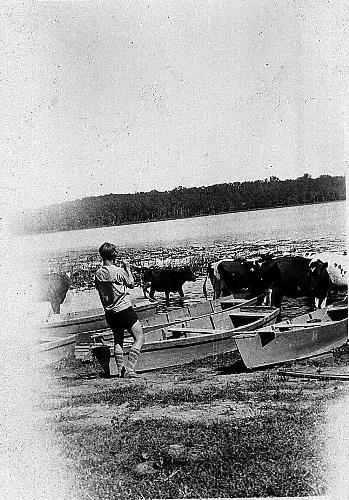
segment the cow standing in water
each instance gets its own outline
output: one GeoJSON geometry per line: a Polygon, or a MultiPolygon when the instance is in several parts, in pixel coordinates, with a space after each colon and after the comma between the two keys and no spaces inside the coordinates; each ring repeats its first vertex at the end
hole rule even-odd
{"type": "Polygon", "coordinates": [[[188,267],[182,268],[174,268],[154,269],[146,268],[142,270],[142,285],[144,296],[147,299],[147,291],[150,287],[149,298],[151,300],[155,300],[154,298],[155,292],[164,292],[166,297],[166,305],[169,306],[169,297],[170,293],[178,293],[183,301],[184,297],[183,288],[182,290],[183,284],[187,281],[195,281],[196,279],[192,270],[188,267]]]}
{"type": "MultiPolygon", "coordinates": [[[[209,265],[208,272],[213,288],[215,299],[226,295],[233,294],[247,288],[251,297],[268,291],[266,303],[271,306],[280,307],[284,296],[295,297],[307,296],[311,308],[324,306],[331,283],[327,270],[327,264],[318,260],[313,262],[309,259],[298,256],[287,256],[275,258],[266,258],[261,263],[248,260],[223,260],[209,265]]],[[[207,298],[206,290],[204,285],[204,294],[207,298]]]]}
{"type": "Polygon", "coordinates": [[[261,264],[261,274],[264,286],[268,290],[267,303],[280,308],[284,295],[291,297],[308,297],[309,301],[309,306],[313,309],[324,307],[326,304],[326,299],[331,283],[327,269],[327,264],[319,260],[315,261],[299,256],[286,256],[267,260],[261,264]]]}

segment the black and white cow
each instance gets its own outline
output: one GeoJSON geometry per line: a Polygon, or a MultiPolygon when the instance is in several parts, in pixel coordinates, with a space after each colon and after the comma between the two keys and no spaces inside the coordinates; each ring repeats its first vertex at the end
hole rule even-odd
{"type": "Polygon", "coordinates": [[[308,252],[303,256],[314,261],[320,260],[328,263],[328,273],[330,277],[331,281],[331,287],[336,290],[347,289],[348,287],[348,256],[346,253],[326,252],[322,252],[316,253],[312,252],[308,252]]]}
{"type": "Polygon", "coordinates": [[[261,263],[260,270],[264,288],[268,291],[268,304],[273,306],[280,307],[284,296],[293,297],[308,297],[309,301],[309,305],[312,309],[325,307],[327,295],[330,288],[331,282],[327,269],[328,264],[319,260],[313,260],[299,256],[284,256],[268,260],[261,263]]]}
{"type": "MultiPolygon", "coordinates": [[[[214,298],[233,294],[247,288],[251,297],[267,292],[267,304],[280,308],[284,296],[295,297],[305,296],[309,298],[309,303],[311,308],[324,306],[331,283],[327,270],[327,264],[319,260],[314,261],[300,256],[284,256],[275,258],[267,257],[259,261],[241,260],[223,260],[210,264],[208,268],[208,276],[211,281],[214,292],[214,298]]],[[[204,293],[207,298],[206,287],[204,283],[204,293]]]]}
{"type": "Polygon", "coordinates": [[[215,299],[241,291],[243,289],[248,289],[251,296],[259,295],[263,290],[263,286],[259,266],[257,262],[253,260],[233,259],[225,259],[209,264],[207,272],[207,276],[202,289],[207,300],[206,283],[208,276],[210,280],[213,288],[213,298],[215,299]]]}

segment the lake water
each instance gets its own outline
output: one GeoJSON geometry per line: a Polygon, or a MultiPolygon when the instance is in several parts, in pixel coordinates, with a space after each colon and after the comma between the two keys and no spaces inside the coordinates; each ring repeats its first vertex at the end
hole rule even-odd
{"type": "Polygon", "coordinates": [[[109,241],[121,247],[161,248],[195,246],[206,248],[224,245],[237,245],[250,243],[267,244],[296,244],[301,241],[306,242],[318,243],[319,249],[344,251],[345,247],[346,235],[346,202],[334,202],[328,203],[243,212],[176,220],[171,220],[147,223],[89,229],[33,235],[22,237],[22,243],[47,252],[61,252],[91,248],[97,249],[104,241],[109,241]]]}

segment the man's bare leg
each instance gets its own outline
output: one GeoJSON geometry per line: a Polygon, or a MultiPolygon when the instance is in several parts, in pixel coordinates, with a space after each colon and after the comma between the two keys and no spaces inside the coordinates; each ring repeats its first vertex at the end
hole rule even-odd
{"type": "Polygon", "coordinates": [[[141,324],[138,320],[132,327],[128,330],[134,339],[134,342],[130,350],[128,355],[128,359],[126,369],[126,374],[125,372],[126,377],[135,377],[135,367],[137,363],[139,356],[141,350],[145,340],[144,335],[141,324]]]}

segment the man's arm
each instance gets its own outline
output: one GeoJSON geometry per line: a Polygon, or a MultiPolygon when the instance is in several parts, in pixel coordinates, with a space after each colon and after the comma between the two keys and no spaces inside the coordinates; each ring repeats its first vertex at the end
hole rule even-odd
{"type": "Polygon", "coordinates": [[[132,289],[134,288],[135,284],[134,278],[132,274],[129,262],[130,261],[124,260],[122,263],[124,271],[125,271],[126,279],[126,286],[132,289]]]}
{"type": "Polygon", "coordinates": [[[134,288],[135,284],[133,276],[130,267],[129,263],[126,261],[122,261],[122,270],[120,273],[120,267],[118,272],[114,276],[114,273],[110,274],[109,270],[103,267],[98,270],[95,277],[95,284],[98,289],[98,283],[113,283],[122,284],[129,288],[134,288]]]}

